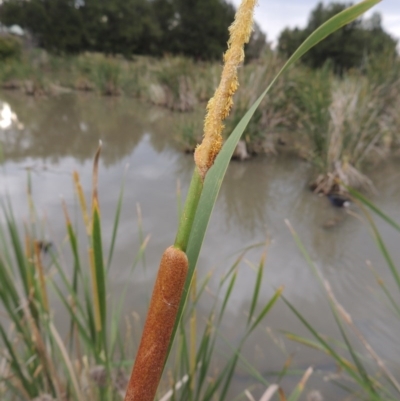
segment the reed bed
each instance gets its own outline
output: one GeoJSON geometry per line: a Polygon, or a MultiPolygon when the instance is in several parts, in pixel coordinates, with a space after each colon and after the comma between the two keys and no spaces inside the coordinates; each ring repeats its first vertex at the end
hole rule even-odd
{"type": "MultiPolygon", "coordinates": [[[[388,55],[377,60],[371,59],[361,69],[351,71],[340,77],[335,76],[328,64],[320,70],[311,70],[303,66],[297,66],[288,70],[265,98],[247,127],[237,151],[237,158],[244,159],[259,154],[275,154],[286,149],[277,144],[283,143],[316,166],[316,175],[311,185],[314,190],[324,193],[345,191],[336,184],[338,178],[352,186],[371,190],[372,184],[365,173],[369,167],[390,154],[399,147],[400,122],[397,110],[400,99],[400,63],[397,56],[388,55]]],[[[74,57],[62,58],[35,51],[30,54],[24,54],[20,60],[6,60],[0,68],[0,78],[3,88],[21,90],[30,95],[60,94],[70,90],[89,91],[108,96],[132,96],[155,105],[181,112],[192,112],[184,115],[175,135],[178,144],[187,152],[193,151],[197,143],[204,101],[210,97],[216,87],[221,69],[219,64],[195,62],[181,57],[167,57],[160,59],[137,57],[133,60],[107,57],[100,54],[84,54],[74,57]]],[[[260,88],[272,79],[285,62],[272,51],[267,49],[260,59],[244,65],[239,72],[240,88],[235,97],[235,104],[222,135],[226,139],[243,114],[260,94],[260,88]]]]}
{"type": "MultiPolygon", "coordinates": [[[[74,172],[74,182],[81,207],[87,240],[78,237],[77,229],[72,224],[66,205],[59,206],[65,217],[66,235],[72,259],[72,266],[65,266],[61,248],[52,243],[43,240],[43,228],[36,214],[33,200],[29,191],[30,216],[21,234],[12,210],[11,202],[7,199],[1,205],[3,223],[0,228],[1,245],[0,264],[2,279],[1,302],[6,318],[1,322],[0,331],[3,344],[1,384],[2,399],[42,400],[47,399],[67,400],[102,399],[113,400],[121,390],[119,377],[121,365],[113,362],[112,357],[122,344],[122,338],[119,334],[120,314],[117,307],[113,314],[108,314],[106,302],[107,272],[112,260],[122,198],[122,190],[119,198],[114,223],[114,233],[107,260],[103,258],[97,187],[99,148],[94,163],[92,207],[89,211],[79,180],[79,175],[74,172]],[[61,334],[55,323],[55,311],[50,302],[56,296],[63,306],[65,315],[69,322],[69,332],[61,334]],[[86,245],[87,259],[81,256],[86,245]],[[72,270],[71,276],[66,274],[72,270]]],[[[144,242],[138,256],[145,250],[144,242]]]]}
{"type": "MultiPolygon", "coordinates": [[[[311,144],[307,156],[317,167],[323,173],[316,180],[314,184],[315,191],[324,193],[345,191],[343,185],[337,185],[338,181],[356,188],[372,189],[372,183],[362,172],[365,166],[373,164],[386,156],[390,150],[384,139],[396,130],[386,106],[387,99],[379,95],[380,89],[377,85],[361,76],[356,78],[333,79],[329,80],[327,86],[333,89],[325,88],[323,108],[316,104],[314,114],[310,112],[306,118],[310,116],[303,128],[311,144]]],[[[323,82],[330,77],[322,77],[323,82]]]]}

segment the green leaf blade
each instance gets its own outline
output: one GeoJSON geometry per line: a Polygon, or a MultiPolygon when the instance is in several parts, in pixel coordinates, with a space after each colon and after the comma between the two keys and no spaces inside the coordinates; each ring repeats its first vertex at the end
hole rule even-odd
{"type": "Polygon", "coordinates": [[[340,28],[356,19],[361,15],[382,0],[365,0],[341,12],[323,24],[309,36],[289,59],[264,91],[245,114],[233,131],[225,143],[217,157],[214,164],[205,177],[203,188],[190,234],[188,245],[186,251],[189,261],[189,270],[182,298],[174,328],[171,338],[170,348],[183,313],[183,309],[189,292],[189,288],[212,212],[224,177],[235,148],[248,124],[253,115],[265,96],[274,84],[290,66],[294,64],[297,60],[309,50],[326,37],[340,28]]]}

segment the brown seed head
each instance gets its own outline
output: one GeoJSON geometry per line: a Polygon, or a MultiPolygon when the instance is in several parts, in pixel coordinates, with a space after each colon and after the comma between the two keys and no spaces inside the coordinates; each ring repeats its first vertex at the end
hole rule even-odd
{"type": "Polygon", "coordinates": [[[169,247],[165,251],[162,257],[142,337],[125,398],[125,401],[153,401],[158,387],[168,349],[186,278],[188,269],[188,260],[186,254],[177,248],[169,247]]]}

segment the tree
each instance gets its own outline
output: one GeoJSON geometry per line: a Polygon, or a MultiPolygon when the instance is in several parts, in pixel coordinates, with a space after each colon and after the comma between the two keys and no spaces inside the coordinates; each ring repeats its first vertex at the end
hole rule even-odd
{"type": "Polygon", "coordinates": [[[233,6],[224,0],[174,0],[174,18],[170,27],[169,35],[171,39],[167,50],[173,53],[178,53],[190,56],[196,59],[221,59],[223,53],[226,48],[226,44],[229,37],[228,33],[228,29],[234,18],[235,10],[233,6]]]}
{"type": "Polygon", "coordinates": [[[77,52],[81,50],[83,39],[83,21],[78,9],[75,6],[75,0],[32,0],[28,1],[20,0],[8,0],[3,3],[1,7],[1,21],[7,25],[18,24],[34,33],[39,45],[53,52],[77,52]]]}
{"type": "Polygon", "coordinates": [[[247,63],[253,60],[258,59],[265,48],[270,48],[269,44],[267,44],[266,38],[266,34],[261,30],[260,26],[256,23],[254,23],[254,28],[250,38],[249,43],[245,47],[245,62],[247,63]]]}
{"type": "MultiPolygon", "coordinates": [[[[374,57],[387,52],[396,52],[397,41],[384,31],[381,25],[381,16],[376,12],[370,19],[365,20],[359,19],[347,25],[327,38],[309,51],[303,58],[303,62],[313,68],[320,68],[328,61],[332,64],[335,71],[340,74],[344,71],[356,67],[360,67],[368,57],[374,57]]],[[[278,51],[288,58],[306,38],[306,37],[327,20],[352,4],[332,3],[326,5],[319,3],[313,11],[312,9],[306,28],[302,29],[297,28],[291,29],[287,28],[280,34],[278,45],[278,51]]]]}
{"type": "Polygon", "coordinates": [[[155,20],[162,34],[158,36],[157,45],[157,51],[159,55],[166,53],[171,52],[171,42],[173,38],[173,34],[172,33],[177,22],[176,14],[176,10],[175,0],[153,0],[152,3],[155,20]]]}
{"type": "MultiPolygon", "coordinates": [[[[96,51],[111,54],[121,54],[127,57],[138,54],[161,55],[165,53],[180,54],[202,60],[221,59],[228,39],[228,28],[233,20],[235,12],[233,5],[226,0],[4,0],[0,2],[0,21],[6,25],[17,24],[29,30],[37,40],[40,46],[50,51],[65,53],[84,51],[96,51]]],[[[258,27],[254,33],[247,51],[250,56],[255,58],[265,44],[265,36],[258,27]]]]}
{"type": "Polygon", "coordinates": [[[85,37],[87,41],[85,48],[110,54],[121,54],[125,56],[130,56],[133,54],[153,54],[156,50],[156,42],[161,33],[156,21],[151,3],[147,0],[116,0],[110,1],[86,0],[80,8],[80,12],[86,22],[85,27],[85,37]]]}

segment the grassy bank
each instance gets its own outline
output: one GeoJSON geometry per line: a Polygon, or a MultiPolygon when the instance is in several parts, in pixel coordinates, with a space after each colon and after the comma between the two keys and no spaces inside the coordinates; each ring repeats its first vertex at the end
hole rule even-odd
{"type": "Polygon", "coordinates": [[[97,53],[90,53],[73,56],[59,57],[38,49],[26,52],[21,57],[5,61],[0,68],[0,84],[5,89],[21,90],[27,94],[35,96],[56,94],[68,91],[83,91],[108,96],[118,96],[122,95],[138,98],[151,103],[179,111],[192,111],[198,102],[205,101],[212,95],[219,78],[220,68],[217,64],[205,63],[196,63],[189,59],[181,57],[168,57],[160,59],[142,56],[138,56],[131,60],[117,57],[110,57],[97,53]]]}
{"type": "MultiPolygon", "coordinates": [[[[312,162],[316,168],[316,176],[311,186],[317,193],[342,192],[345,188],[337,184],[338,180],[357,188],[372,189],[372,184],[365,174],[368,168],[394,152],[398,151],[400,140],[400,120],[397,111],[400,104],[400,60],[389,55],[379,60],[367,60],[362,69],[352,70],[340,77],[334,74],[328,64],[320,70],[311,70],[303,66],[297,66],[287,71],[265,98],[247,127],[237,154],[238,159],[245,159],[256,154],[276,154],[287,149],[312,162]]],[[[113,58],[98,54],[84,54],[73,57],[59,57],[36,50],[25,54],[18,59],[10,59],[0,66],[0,84],[7,89],[21,90],[32,96],[53,95],[69,91],[83,91],[105,96],[128,96],[138,98],[145,102],[180,112],[195,112],[182,115],[182,122],[176,129],[175,137],[184,151],[191,152],[202,136],[202,114],[195,111],[204,109],[204,102],[211,97],[219,79],[222,67],[216,63],[197,63],[187,58],[167,57],[160,59],[145,57],[137,57],[130,61],[120,58],[113,58]]],[[[239,72],[240,89],[235,97],[235,105],[223,131],[226,138],[246,111],[259,95],[260,89],[270,82],[284,62],[277,54],[267,50],[259,61],[244,65],[239,72]]]]}

